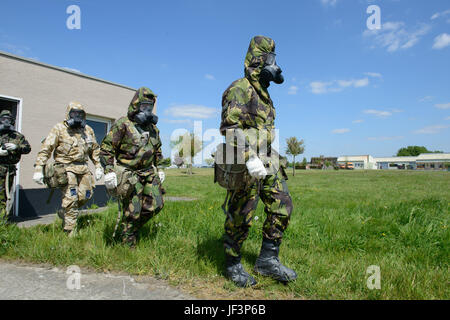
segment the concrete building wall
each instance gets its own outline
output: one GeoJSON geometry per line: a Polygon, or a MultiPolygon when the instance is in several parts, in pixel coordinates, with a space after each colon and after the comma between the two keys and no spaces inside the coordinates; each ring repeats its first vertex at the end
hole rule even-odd
{"type": "MultiPolygon", "coordinates": [[[[42,139],[46,137],[50,130],[55,124],[64,120],[66,108],[70,101],[78,101],[84,106],[88,115],[92,115],[113,120],[125,115],[129,104],[135,92],[135,89],[63,70],[36,62],[0,52],[0,96],[7,96],[21,99],[21,109],[17,120],[21,125],[21,130],[31,145],[32,149],[31,153],[23,156],[20,165],[19,181],[22,189],[43,189],[39,185],[35,184],[32,178],[34,170],[33,165],[40,147],[42,139]]],[[[102,179],[99,183],[104,184],[102,179]]]]}

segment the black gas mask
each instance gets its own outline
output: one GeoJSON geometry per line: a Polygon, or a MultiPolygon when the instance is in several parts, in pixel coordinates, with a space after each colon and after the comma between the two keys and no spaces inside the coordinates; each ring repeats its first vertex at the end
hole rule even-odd
{"type": "Polygon", "coordinates": [[[73,129],[77,129],[86,127],[85,112],[81,110],[71,110],[69,113],[69,119],[66,121],[69,127],[73,129]]]}
{"type": "Polygon", "coordinates": [[[14,129],[14,120],[12,117],[8,116],[4,116],[0,118],[0,132],[9,131],[13,131],[14,129]]]}
{"type": "Polygon", "coordinates": [[[152,112],[154,108],[154,102],[148,101],[144,101],[146,102],[141,102],[139,106],[139,111],[135,116],[135,120],[139,125],[146,126],[151,124],[156,125],[158,121],[158,117],[152,112]]]}
{"type": "Polygon", "coordinates": [[[280,84],[284,82],[284,77],[283,77],[281,68],[276,64],[276,59],[275,61],[276,54],[272,52],[267,54],[263,69],[262,70],[260,74],[260,82],[262,86],[266,88],[270,86],[270,82],[272,81],[276,83],[276,84],[280,84]]]}

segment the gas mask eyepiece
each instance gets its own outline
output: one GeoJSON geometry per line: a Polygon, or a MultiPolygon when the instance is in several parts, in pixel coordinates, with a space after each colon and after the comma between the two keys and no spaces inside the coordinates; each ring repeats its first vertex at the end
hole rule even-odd
{"type": "Polygon", "coordinates": [[[276,64],[276,58],[275,60],[276,54],[272,52],[267,54],[265,63],[263,68],[260,74],[260,83],[266,88],[270,86],[270,82],[272,81],[276,83],[277,84],[282,84],[284,81],[284,77],[283,77],[281,68],[276,64]]]}
{"type": "Polygon", "coordinates": [[[158,121],[158,117],[152,112],[154,108],[154,102],[150,101],[145,101],[140,103],[139,107],[139,111],[135,116],[135,121],[139,124],[144,126],[149,125],[151,124],[156,125],[158,121]]]}
{"type": "Polygon", "coordinates": [[[86,127],[85,112],[81,110],[71,110],[69,113],[69,118],[67,121],[67,123],[70,128],[77,129],[86,127]]]}

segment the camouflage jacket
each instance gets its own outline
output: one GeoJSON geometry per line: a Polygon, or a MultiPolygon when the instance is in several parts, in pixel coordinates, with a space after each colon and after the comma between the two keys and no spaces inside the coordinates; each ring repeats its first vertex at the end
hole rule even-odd
{"type": "Polygon", "coordinates": [[[246,136],[245,141],[245,160],[259,148],[263,144],[267,143],[268,149],[273,140],[273,134],[275,115],[275,109],[267,89],[261,86],[259,82],[259,75],[264,66],[265,54],[275,51],[275,44],[273,40],[269,38],[261,36],[256,36],[251,41],[245,60],[245,77],[235,81],[227,88],[222,97],[222,109],[220,130],[222,135],[226,135],[228,130],[237,129],[241,129],[246,136]],[[267,136],[265,137],[259,134],[256,136],[247,134],[250,129],[256,129],[255,132],[262,133],[259,130],[265,129],[267,136]]]}
{"type": "Polygon", "coordinates": [[[113,172],[115,162],[132,170],[139,171],[143,174],[149,173],[153,174],[152,168],[157,166],[159,162],[163,159],[161,148],[162,144],[160,138],[158,128],[154,125],[149,125],[148,127],[142,128],[134,122],[134,117],[139,111],[139,106],[140,102],[150,99],[156,99],[156,95],[149,89],[144,87],[138,90],[130,103],[127,116],[118,119],[114,124],[102,142],[100,155],[101,163],[104,168],[105,174],[113,172]]]}
{"type": "Polygon", "coordinates": [[[22,154],[29,154],[31,151],[31,146],[22,134],[16,131],[5,132],[0,134],[0,142],[2,146],[6,143],[13,143],[17,145],[17,149],[10,151],[8,151],[8,155],[0,157],[0,165],[13,165],[17,164],[20,160],[22,154]]]}
{"type": "MultiPolygon", "coordinates": [[[[66,120],[55,125],[51,130],[49,134],[43,142],[35,164],[35,171],[41,172],[43,167],[47,162],[53,151],[53,157],[56,163],[66,164],[66,170],[71,171],[77,174],[86,174],[89,170],[87,164],[89,157],[97,169],[101,167],[99,155],[100,149],[95,136],[93,129],[87,125],[83,128],[77,129],[70,128],[65,121],[69,119],[69,111],[74,108],[73,103],[67,107],[66,116],[66,120]]],[[[77,109],[84,110],[80,104],[76,104],[77,109]]]]}

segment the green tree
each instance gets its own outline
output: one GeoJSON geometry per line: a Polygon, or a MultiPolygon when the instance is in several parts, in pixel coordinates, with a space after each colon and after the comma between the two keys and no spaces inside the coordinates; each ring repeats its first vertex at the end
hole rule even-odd
{"type": "Polygon", "coordinates": [[[184,159],[184,163],[186,163],[188,168],[187,174],[192,175],[192,166],[195,155],[199,153],[202,149],[203,145],[202,140],[193,133],[190,133],[186,133],[183,135],[179,136],[177,140],[171,142],[171,146],[176,148],[180,157],[184,159]]]}
{"type": "Polygon", "coordinates": [[[204,160],[207,165],[212,167],[215,161],[213,158],[209,158],[204,160]]]}
{"type": "Polygon", "coordinates": [[[306,167],[307,163],[307,159],[304,157],[302,163],[302,165],[306,167]]]}
{"type": "Polygon", "coordinates": [[[170,157],[168,158],[164,158],[159,164],[160,166],[165,167],[169,167],[171,164],[171,159],[170,157]]]}
{"type": "Polygon", "coordinates": [[[305,149],[304,144],[304,140],[299,140],[295,137],[291,137],[287,139],[286,138],[287,147],[286,154],[291,155],[293,158],[293,164],[294,162],[293,169],[293,174],[295,177],[295,157],[303,153],[305,149]]]}
{"type": "Polygon", "coordinates": [[[418,156],[423,153],[444,153],[441,151],[431,151],[426,148],[427,147],[421,146],[407,146],[409,147],[402,148],[398,150],[397,155],[398,156],[418,156]]]}

